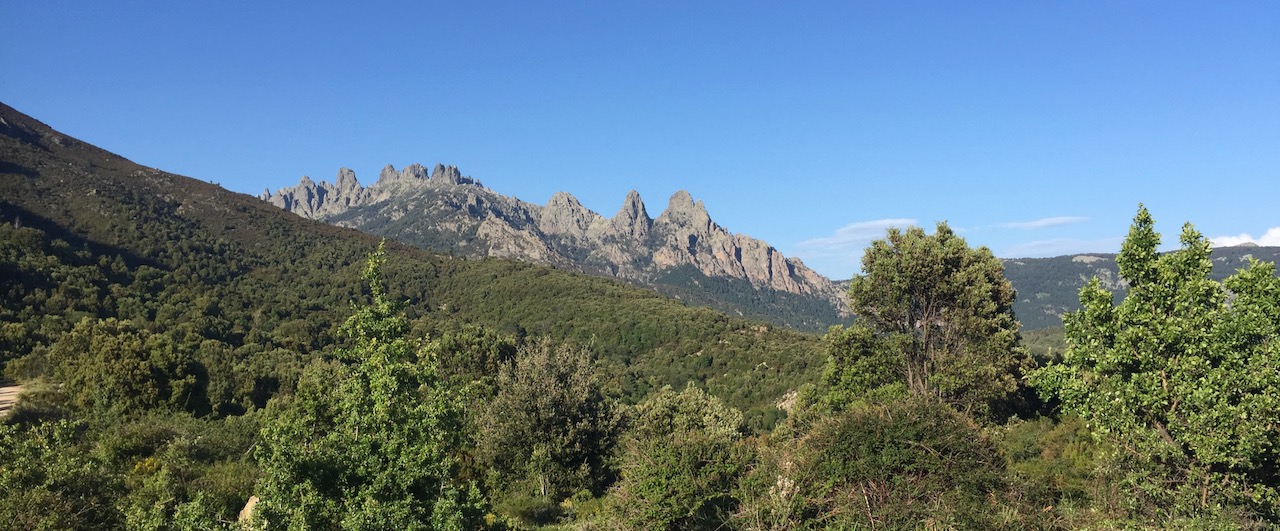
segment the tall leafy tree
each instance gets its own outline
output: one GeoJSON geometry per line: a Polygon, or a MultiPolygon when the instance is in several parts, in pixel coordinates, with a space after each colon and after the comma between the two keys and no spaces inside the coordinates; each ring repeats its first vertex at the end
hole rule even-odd
{"type": "Polygon", "coordinates": [[[1188,223],[1183,227],[1180,249],[1164,255],[1157,252],[1161,240],[1148,209],[1140,207],[1117,261],[1130,290],[1118,306],[1096,278],[1080,291],[1082,309],[1065,317],[1068,348],[1061,361],[1033,373],[1033,383],[1046,395],[1061,400],[1063,410],[1081,415],[1099,437],[1113,441],[1137,509],[1166,516],[1199,515],[1230,507],[1276,519],[1280,514],[1280,428],[1280,284],[1272,265],[1255,261],[1222,284],[1210,279],[1210,243],[1188,223]]]}
{"type": "MultiPolygon", "coordinates": [[[[1019,325],[1011,308],[1016,294],[1004,275],[1002,263],[985,247],[971,248],[944,223],[939,223],[933,236],[926,234],[922,228],[890,229],[885,239],[874,241],[862,259],[864,274],[853,279],[849,291],[852,308],[862,325],[873,329],[880,337],[876,342],[893,351],[895,371],[911,395],[938,397],[960,410],[982,418],[998,419],[1010,413],[1017,403],[1022,375],[1031,366],[1029,357],[1019,344],[1019,325]]],[[[849,344],[868,345],[869,338],[849,344]]]]}
{"type": "Polygon", "coordinates": [[[353,345],[343,353],[348,364],[319,363],[305,372],[292,403],[284,405],[263,431],[257,457],[264,473],[259,485],[259,520],[290,528],[415,529],[476,529],[484,526],[482,498],[473,484],[459,480],[457,456],[463,431],[459,401],[436,373],[434,354],[429,345],[406,338],[407,323],[399,314],[399,306],[387,298],[381,273],[384,256],[381,248],[371,256],[364,273],[373,293],[373,304],[358,308],[342,329],[353,345]]]}
{"type": "Polygon", "coordinates": [[[500,369],[497,381],[497,393],[484,407],[479,420],[478,456],[494,471],[496,485],[521,494],[537,496],[554,503],[583,490],[599,494],[612,478],[606,464],[618,437],[620,420],[612,399],[602,391],[600,377],[589,351],[582,348],[555,345],[547,341],[538,341],[521,348],[513,361],[500,369]]]}

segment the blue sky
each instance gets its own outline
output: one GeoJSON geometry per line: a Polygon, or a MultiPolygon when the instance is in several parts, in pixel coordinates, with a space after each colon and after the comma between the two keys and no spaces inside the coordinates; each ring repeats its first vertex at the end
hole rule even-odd
{"type": "Polygon", "coordinates": [[[497,191],[539,204],[563,189],[606,216],[614,215],[629,190],[638,189],[654,217],[677,189],[688,189],[723,227],[768,241],[830,277],[851,277],[867,241],[882,236],[885,225],[950,223],[973,245],[985,245],[1004,258],[1115,251],[1140,201],[1150,208],[1169,243],[1186,220],[1220,244],[1248,239],[1280,246],[1280,2],[1176,2],[402,2],[38,2],[0,0],[0,100],[63,131],[140,162],[251,194],[295,184],[302,175],[332,181],[340,167],[350,167],[368,185],[383,165],[452,163],[497,191]]]}

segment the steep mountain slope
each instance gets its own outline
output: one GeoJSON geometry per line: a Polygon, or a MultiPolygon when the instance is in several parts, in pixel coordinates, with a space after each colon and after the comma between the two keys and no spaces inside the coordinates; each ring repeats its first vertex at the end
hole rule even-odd
{"type": "MultiPolygon", "coordinates": [[[[0,337],[0,364],[41,352],[84,318],[129,320],[153,333],[174,337],[181,359],[201,365],[213,385],[225,386],[211,360],[197,361],[206,349],[228,372],[249,371],[238,384],[257,400],[288,387],[302,361],[332,351],[340,342],[335,331],[363,292],[359,272],[367,254],[377,246],[378,237],[288,214],[259,200],[203,182],[142,166],[67,136],[0,103],[0,337]]],[[[537,336],[589,346],[607,368],[615,386],[634,399],[656,386],[694,381],[747,412],[757,428],[780,415],[774,405],[781,396],[813,377],[822,360],[816,337],[736,319],[610,280],[505,259],[458,260],[403,245],[390,245],[386,274],[392,299],[411,301],[406,310],[418,328],[437,334],[475,325],[512,337],[537,336]]]]}
{"type": "Polygon", "coordinates": [[[364,188],[350,169],[341,169],[334,183],[316,182],[306,177],[296,186],[262,194],[261,199],[297,214],[432,249],[472,257],[514,258],[597,275],[624,279],[693,302],[801,328],[819,330],[842,321],[848,309],[842,294],[830,281],[762,241],[730,232],[713,221],[702,204],[685,191],[676,192],[658,218],[651,218],[640,195],[632,190],[612,219],[587,209],[569,193],[556,193],[544,207],[500,194],[461,174],[456,167],[438,165],[429,173],[417,163],[400,171],[388,165],[374,184],[364,188]]]}
{"type": "MultiPolygon", "coordinates": [[[[1005,274],[1017,291],[1019,297],[1014,306],[1015,312],[1025,329],[1029,330],[1062,325],[1062,314],[1079,309],[1079,291],[1088,281],[1096,276],[1104,287],[1114,292],[1118,302],[1126,291],[1127,285],[1120,277],[1114,254],[1086,254],[1080,255],[1040,258],[1004,259],[1005,274]]],[[[1280,263],[1280,247],[1240,246],[1214,249],[1212,253],[1213,267],[1212,278],[1219,281],[1246,267],[1250,257],[1269,262],[1280,263]]]]}

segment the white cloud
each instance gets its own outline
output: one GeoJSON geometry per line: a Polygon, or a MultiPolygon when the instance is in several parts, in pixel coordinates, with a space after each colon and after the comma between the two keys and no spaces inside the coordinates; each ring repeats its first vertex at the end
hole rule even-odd
{"type": "Polygon", "coordinates": [[[1031,230],[1040,229],[1055,226],[1078,223],[1086,221],[1090,218],[1077,216],[1057,216],[1053,217],[1048,217],[1032,221],[1018,222],[1010,222],[999,225],[1004,228],[1031,230]]]}
{"type": "Polygon", "coordinates": [[[811,239],[800,242],[796,247],[797,255],[812,257],[837,256],[842,255],[850,251],[857,251],[860,255],[864,248],[873,240],[885,237],[886,229],[893,227],[904,227],[916,224],[916,219],[886,219],[857,222],[849,224],[836,230],[832,236],[811,239]]]}
{"type": "Polygon", "coordinates": [[[1210,238],[1211,243],[1215,247],[1229,247],[1247,243],[1251,243],[1263,246],[1280,246],[1280,227],[1275,227],[1268,229],[1260,238],[1255,238],[1248,233],[1244,233],[1234,236],[1222,236],[1210,238]]]}
{"type": "Polygon", "coordinates": [[[903,228],[916,224],[916,219],[883,219],[852,223],[838,229],[830,236],[811,239],[800,242],[793,247],[791,255],[799,258],[810,268],[833,279],[848,278],[860,269],[860,260],[870,242],[874,240],[884,238],[888,228],[894,227],[903,228]]]}

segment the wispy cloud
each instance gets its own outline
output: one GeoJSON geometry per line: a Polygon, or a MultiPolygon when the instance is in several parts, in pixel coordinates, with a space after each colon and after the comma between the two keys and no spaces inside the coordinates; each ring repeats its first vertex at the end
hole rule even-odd
{"type": "Polygon", "coordinates": [[[870,242],[874,240],[884,238],[887,229],[893,227],[904,228],[917,223],[915,219],[900,218],[902,219],[882,219],[852,223],[838,229],[830,236],[815,238],[800,242],[792,248],[792,255],[802,259],[806,265],[831,278],[848,278],[858,271],[860,260],[870,242]]]}
{"type": "Polygon", "coordinates": [[[1261,237],[1255,238],[1248,233],[1244,233],[1234,236],[1222,236],[1210,238],[1210,241],[1214,247],[1228,247],[1242,244],[1251,243],[1263,246],[1280,246],[1280,227],[1274,227],[1267,230],[1261,237]]]}
{"type": "Polygon", "coordinates": [[[1016,222],[1010,222],[999,225],[1000,227],[1013,229],[1030,230],[1040,229],[1055,226],[1071,224],[1087,221],[1090,218],[1078,216],[1056,216],[1054,217],[1048,217],[1032,221],[1016,222]]]}
{"type": "Polygon", "coordinates": [[[832,236],[816,238],[803,241],[796,245],[797,254],[810,257],[817,257],[841,255],[851,250],[861,252],[872,240],[883,238],[887,229],[893,227],[905,227],[916,223],[915,219],[899,218],[901,219],[885,219],[857,222],[849,224],[836,230],[832,236]]]}

